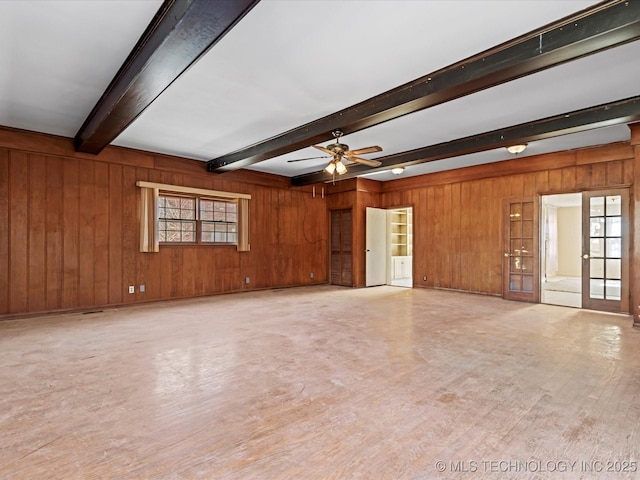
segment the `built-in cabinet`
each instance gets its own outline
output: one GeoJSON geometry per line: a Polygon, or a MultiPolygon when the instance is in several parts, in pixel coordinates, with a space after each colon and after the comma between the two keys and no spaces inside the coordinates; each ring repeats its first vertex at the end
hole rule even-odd
{"type": "Polygon", "coordinates": [[[391,252],[391,280],[410,279],[412,275],[413,233],[412,208],[404,208],[389,210],[389,233],[391,252]]]}

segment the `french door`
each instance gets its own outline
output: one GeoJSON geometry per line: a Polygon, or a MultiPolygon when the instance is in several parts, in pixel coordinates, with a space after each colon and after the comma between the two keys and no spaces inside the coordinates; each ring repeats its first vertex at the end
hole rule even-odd
{"type": "Polygon", "coordinates": [[[506,199],[503,204],[504,246],[503,273],[503,299],[537,302],[539,298],[539,265],[538,242],[538,207],[533,197],[523,199],[506,199]]]}
{"type": "Polygon", "coordinates": [[[583,308],[616,312],[629,312],[629,198],[627,189],[611,189],[602,191],[583,192],[583,207],[582,236],[583,240],[582,265],[582,304],[583,308]]]}

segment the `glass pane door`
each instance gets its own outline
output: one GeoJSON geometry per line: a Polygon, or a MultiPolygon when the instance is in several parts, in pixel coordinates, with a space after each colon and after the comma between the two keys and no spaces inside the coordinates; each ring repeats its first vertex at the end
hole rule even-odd
{"type": "Polygon", "coordinates": [[[627,231],[628,217],[628,201],[627,190],[611,190],[602,192],[584,192],[583,231],[583,307],[618,312],[628,311],[628,238],[627,231]]]}
{"type": "Polygon", "coordinates": [[[533,199],[524,200],[509,200],[504,204],[505,220],[505,240],[506,240],[504,257],[505,261],[503,271],[504,281],[503,294],[504,298],[515,300],[537,301],[538,282],[537,237],[537,211],[533,199]]]}

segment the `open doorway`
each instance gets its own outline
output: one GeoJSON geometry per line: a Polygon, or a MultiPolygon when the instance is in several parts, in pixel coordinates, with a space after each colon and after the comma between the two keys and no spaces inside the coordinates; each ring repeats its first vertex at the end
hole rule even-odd
{"type": "Polygon", "coordinates": [[[389,285],[413,288],[413,211],[412,207],[396,208],[389,210],[367,207],[366,212],[366,286],[389,285]]]}
{"type": "Polygon", "coordinates": [[[541,215],[541,252],[540,299],[541,303],[582,308],[582,193],[576,193],[566,194],[546,195],[542,196],[541,215]]]}
{"type": "Polygon", "coordinates": [[[388,230],[389,246],[388,257],[390,261],[388,272],[388,285],[406,287],[413,287],[413,264],[412,260],[413,254],[413,222],[412,207],[403,208],[388,210],[388,230]]]}

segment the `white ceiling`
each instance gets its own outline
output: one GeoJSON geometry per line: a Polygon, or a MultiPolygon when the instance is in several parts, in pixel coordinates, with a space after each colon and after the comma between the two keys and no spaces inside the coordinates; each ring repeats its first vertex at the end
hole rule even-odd
{"type": "MultiPolygon", "coordinates": [[[[178,79],[112,143],[118,145],[205,161],[231,152],[352,105],[594,4],[590,1],[575,0],[365,1],[262,0],[203,58],[178,79]]],[[[2,0],[0,6],[0,124],[74,138],[78,130],[161,4],[160,0],[22,1],[2,0]]],[[[634,42],[346,136],[342,141],[354,148],[380,144],[387,155],[629,97],[639,94],[640,42],[634,42]]],[[[621,125],[531,143],[522,156],[628,140],[629,129],[621,125]]],[[[318,155],[317,149],[308,148],[250,166],[255,170],[291,176],[323,169],[324,160],[288,164],[286,160],[318,155]]],[[[409,167],[403,176],[513,158],[502,149],[409,167]]],[[[387,171],[369,175],[378,181],[396,178],[387,171]]]]}

